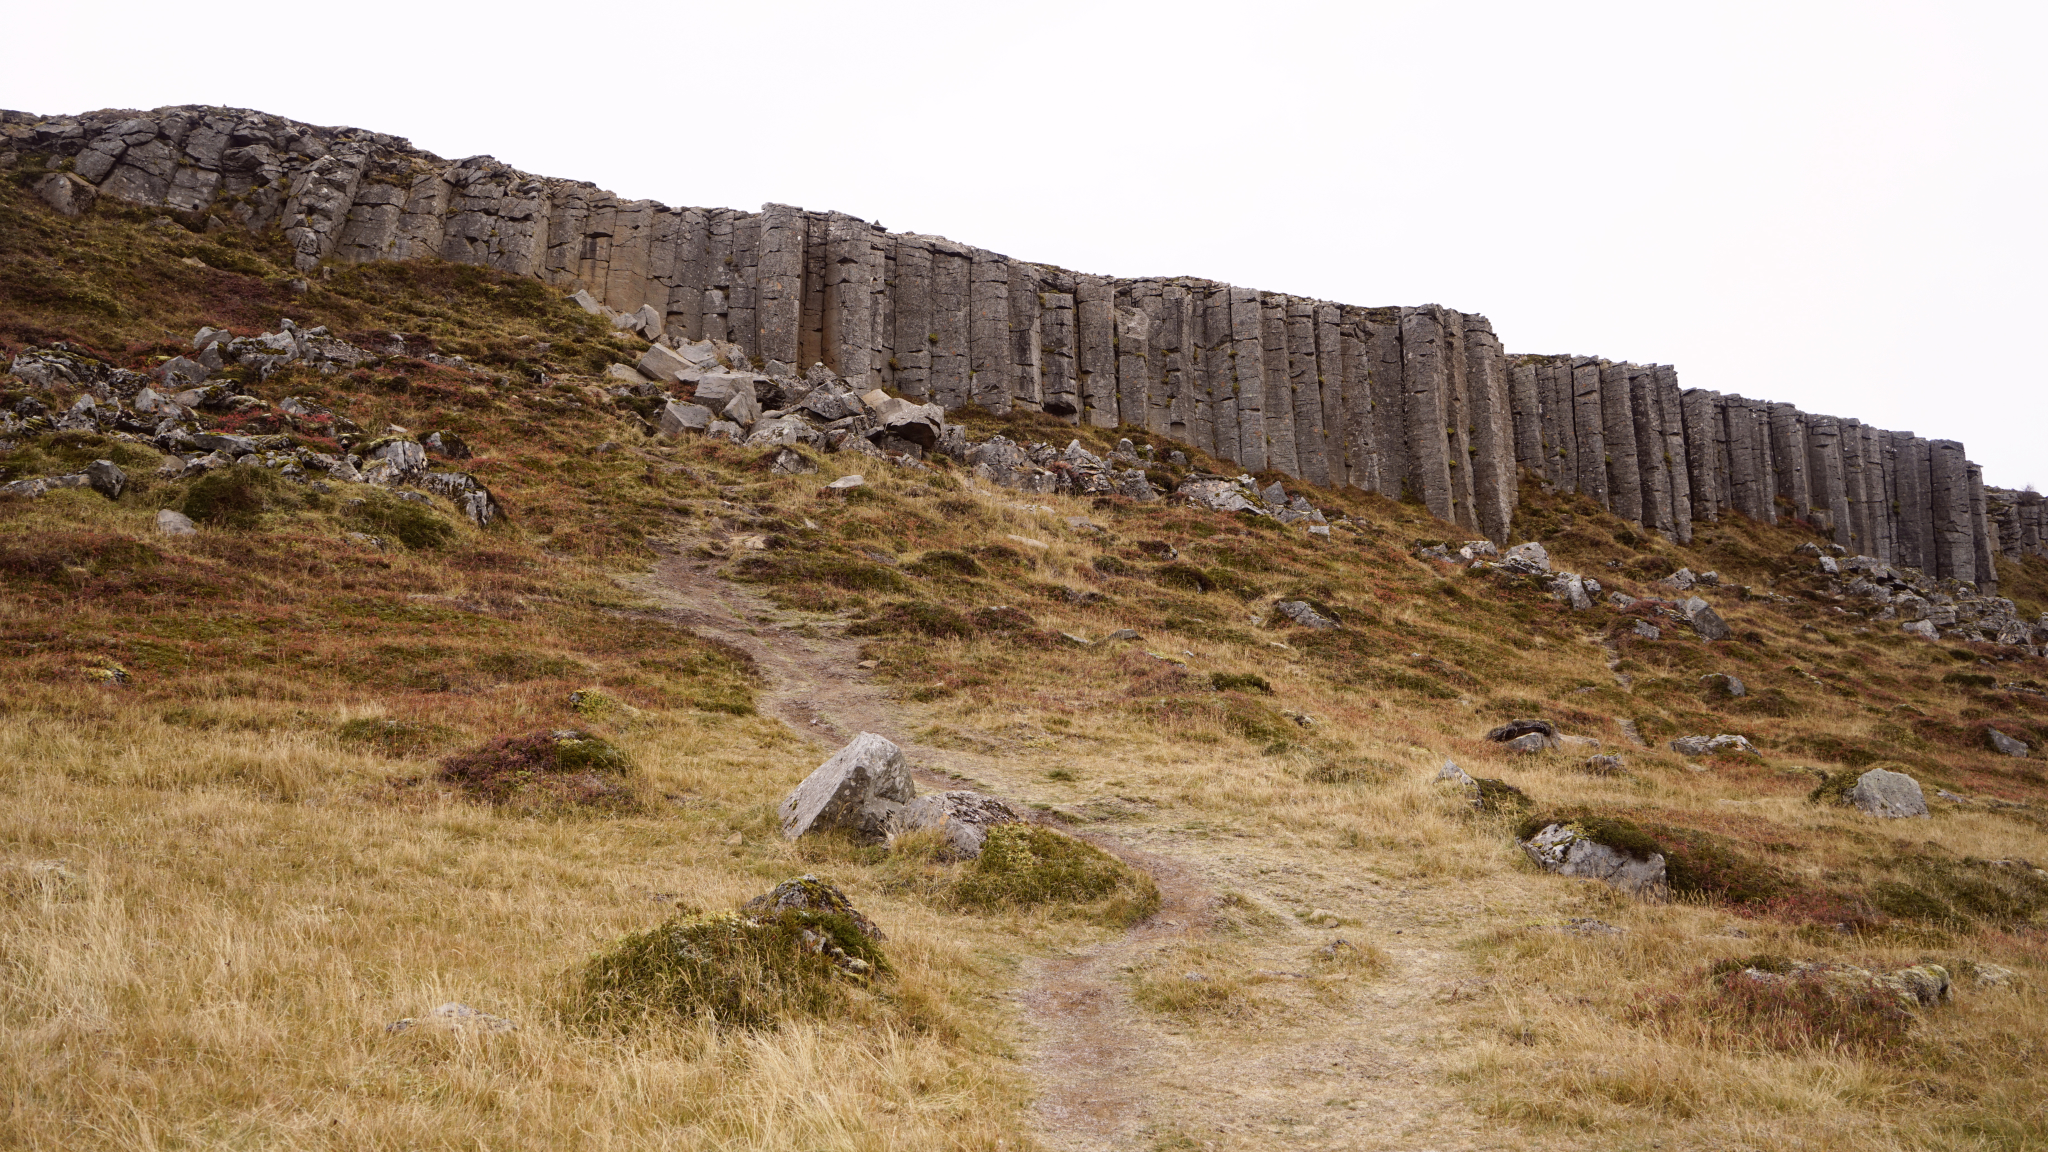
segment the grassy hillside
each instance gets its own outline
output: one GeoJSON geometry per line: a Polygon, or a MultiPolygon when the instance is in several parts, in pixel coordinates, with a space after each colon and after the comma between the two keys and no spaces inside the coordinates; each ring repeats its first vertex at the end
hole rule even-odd
{"type": "MultiPolygon", "coordinates": [[[[1259,519],[1153,503],[1025,495],[985,486],[943,459],[925,470],[817,453],[818,475],[773,476],[764,451],[656,436],[596,375],[639,348],[533,282],[431,262],[338,269],[298,286],[270,241],[198,234],[109,206],[79,221],[52,216],[14,181],[0,191],[0,345],[66,340],[133,369],[180,351],[202,323],[255,334],[287,317],[395,353],[330,376],[296,365],[248,387],[265,401],[306,397],[364,428],[459,432],[506,517],[477,529],[446,503],[295,483],[247,466],[195,480],[164,477],[148,444],[82,432],[16,438],[0,455],[0,483],[115,459],[131,479],[118,501],[81,488],[0,503],[0,1022],[9,1145],[24,1147],[454,1147],[1011,1148],[1067,1145],[1052,1037],[1061,963],[1138,939],[1108,977],[1152,1065],[1136,1147],[1396,1146],[1456,1123],[1474,1146],[2018,1148],[2047,1144],[2048,968],[2048,663],[1990,645],[1929,644],[1849,613],[1796,548],[1797,526],[1703,524],[1689,549],[1640,535],[1587,500],[1524,488],[1516,538],[1542,539],[1558,564],[1640,597],[1680,566],[1721,575],[1708,595],[1736,635],[1710,645],[1647,609],[1569,612],[1535,581],[1414,558],[1457,532],[1419,508],[1353,492],[1303,491],[1338,524],[1326,540],[1259,519]],[[1124,917],[958,899],[962,864],[776,835],[773,805],[853,728],[879,715],[931,770],[997,793],[1155,868],[1169,894],[1150,936],[1126,936],[1124,917]],[[594,1029],[576,1016],[574,986],[589,958],[675,909],[725,910],[803,871],[831,878],[887,931],[891,975],[766,1030],[681,1018],[594,1029]],[[494,806],[440,776],[441,761],[494,740],[573,729],[614,743],[634,765],[610,804],[494,806]],[[1675,899],[1651,905],[1536,870],[1512,842],[1518,825],[1555,818],[1617,829],[1670,860],[1675,899]],[[1885,969],[1937,961],[1957,976],[1954,1003],[1923,1010],[1744,993],[1721,974],[1803,960],[1885,969]],[[1933,818],[1885,823],[1811,798],[1825,782],[1884,763],[1926,788],[1933,818]],[[1624,758],[1620,775],[1585,771],[1586,750],[1513,758],[1481,737],[1501,721],[1540,715],[1624,758]],[[1411,1053],[1414,1081],[1300,1071],[1343,1040],[1411,1053]],[[516,1020],[519,1030],[480,1038],[384,1027],[452,1000],[516,1020]],[[1444,758],[1520,790],[1482,812],[1432,779],[1444,758]],[[1743,733],[1762,757],[1682,757],[1675,736],[1743,733]],[[1440,1100],[1397,1133],[1371,1128],[1380,1097],[1440,1100]],[[1262,1096],[1234,1082],[1232,1061],[1276,1060],[1262,1096]],[[1342,628],[1304,629],[1274,609],[1304,599],[1342,628]],[[803,654],[829,653],[831,693],[807,694],[803,654]],[[1988,751],[1987,726],[2035,745],[2024,761],[1988,751]],[[158,535],[159,508],[201,520],[196,536],[158,535]]],[[[967,412],[969,432],[1110,448],[1122,433],[967,412]]],[[[219,422],[335,451],[331,428],[270,409],[219,422]]],[[[2048,609],[2048,565],[2003,567],[2026,618],[2048,609]]]]}

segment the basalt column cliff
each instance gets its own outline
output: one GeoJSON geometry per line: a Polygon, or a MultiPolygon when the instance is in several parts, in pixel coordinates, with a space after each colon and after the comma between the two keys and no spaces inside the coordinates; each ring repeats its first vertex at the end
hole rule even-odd
{"type": "Polygon", "coordinates": [[[1254,471],[1273,469],[1320,485],[1347,485],[1420,501],[1433,513],[1501,543],[1509,539],[1519,467],[1643,526],[1687,541],[1694,523],[1733,513],[1771,521],[1784,514],[1812,521],[1850,550],[1996,589],[1995,557],[2044,552],[2044,507],[2037,495],[1987,490],[1962,446],[1761,401],[1680,387],[1675,370],[1579,356],[1506,354],[1485,317],[1438,306],[1362,307],[1194,279],[1113,279],[1033,263],[934,236],[894,232],[846,215],[771,204],[758,213],[623,200],[586,183],[531,176],[484,156],[448,162],[381,133],[306,125],[246,110],[186,107],[50,118],[0,113],[0,147],[54,168],[38,189],[60,211],[86,211],[98,196],[164,209],[197,228],[283,229],[309,273],[325,262],[432,257],[487,265],[590,293],[649,337],[730,339],[764,361],[813,364],[949,408],[1024,409],[1181,439],[1254,471]]]}

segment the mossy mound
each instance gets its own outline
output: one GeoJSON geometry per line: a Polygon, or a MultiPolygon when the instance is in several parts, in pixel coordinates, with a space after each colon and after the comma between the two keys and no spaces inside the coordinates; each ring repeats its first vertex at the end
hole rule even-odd
{"type": "Polygon", "coordinates": [[[1519,788],[1498,779],[1479,778],[1474,781],[1477,787],[1478,795],[1477,807],[1481,812],[1512,814],[1527,811],[1534,806],[1531,798],[1519,788]]]}
{"type": "Polygon", "coordinates": [[[955,885],[955,897],[963,904],[983,911],[1057,904],[1106,922],[1125,925],[1142,920],[1158,908],[1161,897],[1153,880],[1092,845],[1037,825],[1014,823],[990,827],[980,853],[955,885]]]}
{"type": "Polygon", "coordinates": [[[845,1011],[848,987],[887,972],[886,958],[849,913],[780,909],[759,914],[727,912],[681,917],[646,932],[630,935],[586,965],[581,977],[574,1014],[586,1023],[623,1027],[660,1019],[709,1019],[721,1025],[762,1028],[792,1017],[833,1017],[845,1011]]]}
{"type": "Polygon", "coordinates": [[[283,483],[275,473],[255,466],[237,465],[205,474],[194,481],[185,494],[181,510],[194,521],[232,529],[249,529],[258,526],[264,513],[284,502],[283,483]]]}
{"type": "Polygon", "coordinates": [[[438,777],[481,802],[524,808],[581,807],[620,809],[637,807],[638,800],[629,781],[636,771],[629,757],[612,743],[592,734],[575,730],[559,730],[496,739],[481,747],[443,759],[438,777]]]}
{"type": "Polygon", "coordinates": [[[352,527],[371,535],[396,541],[410,550],[432,550],[441,548],[455,541],[457,534],[453,525],[422,502],[404,499],[382,491],[370,491],[357,503],[349,504],[341,518],[352,527]]]}
{"type": "Polygon", "coordinates": [[[966,639],[974,634],[974,625],[958,612],[944,606],[920,601],[899,601],[887,605],[868,618],[849,625],[846,631],[849,636],[869,636],[919,635],[936,639],[947,638],[966,639]]]}

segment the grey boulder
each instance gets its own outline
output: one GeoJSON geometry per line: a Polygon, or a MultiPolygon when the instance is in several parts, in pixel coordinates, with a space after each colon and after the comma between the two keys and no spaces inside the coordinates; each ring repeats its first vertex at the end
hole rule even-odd
{"type": "Polygon", "coordinates": [[[1921,787],[1915,779],[1908,775],[1883,769],[1872,769],[1862,775],[1844,795],[1846,801],[1865,813],[1882,818],[1927,818],[1929,813],[1921,787]]]}
{"type": "Polygon", "coordinates": [[[1698,735],[1674,739],[1669,745],[1673,750],[1687,756],[1696,756],[1726,754],[1743,754],[1761,757],[1759,753],[1744,735],[1720,734],[1715,736],[1698,735]]]}
{"type": "Polygon", "coordinates": [[[946,841],[945,856],[951,860],[978,857],[989,828],[1000,824],[1018,822],[1022,817],[1001,800],[969,790],[956,790],[924,794],[909,801],[896,816],[891,838],[907,833],[926,830],[939,832],[946,841]]]}
{"type": "Polygon", "coordinates": [[[87,482],[94,490],[109,499],[117,499],[125,487],[127,480],[125,472],[110,460],[100,459],[92,462],[84,471],[87,482]]]}
{"type": "Polygon", "coordinates": [[[1543,719],[1514,719],[1487,732],[1484,738],[1488,741],[1505,745],[1509,750],[1527,753],[1542,751],[1560,746],[1561,740],[1554,724],[1543,719]]]}
{"type": "Polygon", "coordinates": [[[1594,841],[1569,824],[1550,824],[1521,845],[1528,856],[1542,869],[1562,875],[1598,880],[1628,894],[1646,899],[1663,900],[1669,893],[1665,858],[1657,852],[1641,859],[1594,841]]]}
{"type": "Polygon", "coordinates": [[[882,736],[863,732],[816,769],[785,798],[778,809],[783,835],[792,840],[817,831],[844,830],[861,842],[883,841],[902,807],[915,797],[915,788],[900,748],[882,736]]]}
{"type": "Polygon", "coordinates": [[[1994,751],[2006,756],[2017,758],[2025,758],[2029,754],[2030,746],[2024,742],[1997,730],[1987,728],[1985,732],[1987,745],[1994,751]]]}
{"type": "Polygon", "coordinates": [[[1680,612],[1702,640],[1715,641],[1728,639],[1733,631],[1702,597],[1695,596],[1687,599],[1680,607],[1680,612]]]}
{"type": "Polygon", "coordinates": [[[660,431],[672,435],[687,431],[703,432],[708,429],[714,417],[712,410],[701,405],[672,401],[666,403],[660,413],[660,431]]]}
{"type": "Polygon", "coordinates": [[[1328,630],[1338,628],[1338,623],[1316,611],[1312,606],[1302,601],[1282,601],[1275,605],[1276,610],[1298,625],[1317,630],[1328,630]]]}
{"type": "Polygon", "coordinates": [[[168,509],[158,510],[155,519],[155,527],[159,534],[170,536],[185,536],[197,534],[196,523],[179,511],[168,509]]]}
{"type": "Polygon", "coordinates": [[[1538,542],[1531,541],[1509,547],[1501,557],[1500,567],[1525,574],[1545,574],[1550,572],[1550,559],[1546,549],[1538,542]]]}

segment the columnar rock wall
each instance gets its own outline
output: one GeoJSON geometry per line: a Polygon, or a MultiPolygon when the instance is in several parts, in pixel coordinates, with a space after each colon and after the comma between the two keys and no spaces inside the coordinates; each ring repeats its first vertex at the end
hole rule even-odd
{"type": "Polygon", "coordinates": [[[1360,307],[1188,278],[1116,279],[1080,274],[927,235],[892,232],[846,215],[770,203],[757,213],[624,200],[586,183],[530,176],[486,156],[448,162],[376,132],[311,126],[245,110],[185,107],[52,118],[0,113],[0,150],[64,171],[45,179],[45,198],[70,210],[98,195],[166,209],[197,228],[283,229],[305,271],[329,262],[431,257],[482,264],[588,292],[622,314],[650,307],[666,337],[729,339],[764,361],[825,365],[843,376],[952,408],[1021,409],[1178,439],[1244,466],[1411,499],[1476,534],[1508,540],[1520,467],[1562,490],[1583,493],[1643,528],[1689,540],[1693,524],[1733,513],[1773,522],[1781,513],[1808,520],[1846,547],[1944,576],[1994,582],[1993,557],[2043,548],[2040,500],[1987,492],[1961,447],[1774,404],[1679,387],[1675,370],[1576,356],[1508,356],[1485,317],[1441,307],[1360,307]]]}

